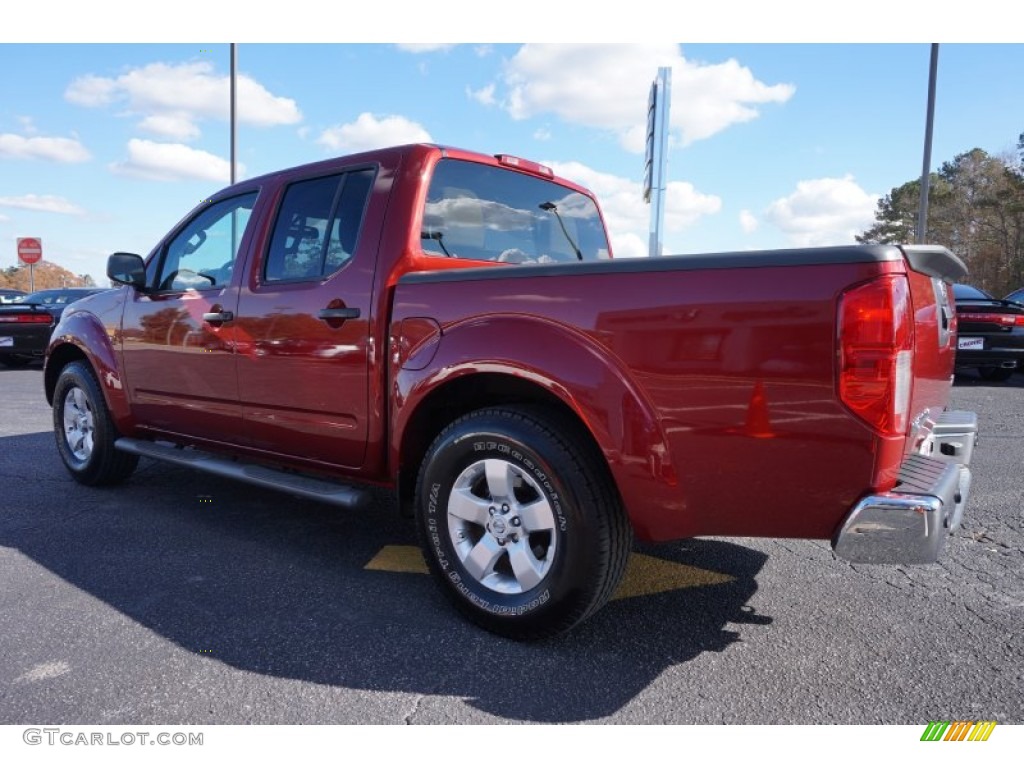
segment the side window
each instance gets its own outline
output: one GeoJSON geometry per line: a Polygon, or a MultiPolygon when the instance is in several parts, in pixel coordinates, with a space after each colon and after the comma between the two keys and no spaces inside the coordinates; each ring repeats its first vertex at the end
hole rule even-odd
{"type": "Polygon", "coordinates": [[[278,213],[264,267],[264,280],[269,281],[315,280],[331,274],[346,264],[355,252],[363,214],[374,176],[374,170],[367,169],[294,183],[288,187],[278,213]]]}
{"type": "Polygon", "coordinates": [[[235,260],[257,196],[256,191],[221,201],[200,212],[168,245],[162,261],[157,289],[178,291],[190,289],[201,290],[223,286],[230,280],[235,260]]]}

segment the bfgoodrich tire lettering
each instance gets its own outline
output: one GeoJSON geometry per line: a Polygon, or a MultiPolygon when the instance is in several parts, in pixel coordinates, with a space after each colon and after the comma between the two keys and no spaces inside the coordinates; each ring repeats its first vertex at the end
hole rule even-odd
{"type": "Polygon", "coordinates": [[[557,414],[526,408],[508,408],[478,410],[454,422],[439,435],[428,451],[418,476],[416,509],[418,529],[428,566],[454,604],[475,622],[492,632],[519,639],[537,639],[563,632],[588,617],[608,600],[621,578],[632,543],[632,532],[602,460],[580,429],[557,414]]]}
{"type": "Polygon", "coordinates": [[[114,449],[114,442],[119,436],[114,426],[98,383],[90,367],[84,361],[74,361],[61,370],[53,396],[53,413],[55,437],[58,451],[67,470],[75,480],[85,485],[97,486],[119,483],[131,475],[138,463],[138,456],[114,449]]]}

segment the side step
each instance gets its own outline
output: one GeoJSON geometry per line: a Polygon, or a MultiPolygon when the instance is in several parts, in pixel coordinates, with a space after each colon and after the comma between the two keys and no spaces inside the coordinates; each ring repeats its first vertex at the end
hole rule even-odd
{"type": "Polygon", "coordinates": [[[369,500],[369,494],[365,491],[341,484],[337,484],[302,475],[272,469],[259,465],[235,461],[192,449],[183,449],[164,444],[130,438],[118,438],[115,443],[117,450],[189,467],[224,477],[304,497],[325,503],[352,509],[365,505],[369,500]]]}

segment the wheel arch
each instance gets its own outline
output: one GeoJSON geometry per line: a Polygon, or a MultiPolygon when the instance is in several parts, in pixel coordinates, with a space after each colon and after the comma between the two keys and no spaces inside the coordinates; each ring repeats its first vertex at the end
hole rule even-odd
{"type": "Polygon", "coordinates": [[[76,360],[83,360],[90,366],[100,386],[101,392],[117,428],[121,434],[129,434],[134,426],[125,384],[121,374],[120,359],[108,334],[99,319],[87,311],[66,313],[62,318],[48,347],[44,369],[44,389],[47,402],[52,405],[54,392],[62,370],[70,363],[76,360]]]}
{"type": "Polygon", "coordinates": [[[483,408],[501,406],[526,406],[560,420],[586,439],[593,452],[600,457],[605,469],[611,471],[598,443],[579,414],[563,400],[539,384],[507,373],[489,372],[455,377],[433,388],[420,400],[403,426],[397,454],[400,498],[404,513],[410,513],[407,504],[411,504],[419,466],[433,440],[446,426],[462,416],[483,408]]]}
{"type": "Polygon", "coordinates": [[[428,446],[444,426],[465,413],[489,406],[532,405],[558,415],[585,435],[611,475],[638,538],[663,539],[686,535],[677,476],[669,454],[668,443],[654,409],[630,374],[610,351],[581,332],[535,318],[496,316],[445,328],[430,365],[420,370],[399,370],[392,387],[391,462],[404,506],[411,498],[417,469],[428,446]]]}

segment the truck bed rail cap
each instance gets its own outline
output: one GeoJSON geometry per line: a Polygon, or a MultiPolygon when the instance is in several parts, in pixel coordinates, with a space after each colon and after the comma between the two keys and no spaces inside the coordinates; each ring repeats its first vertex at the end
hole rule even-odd
{"type": "Polygon", "coordinates": [[[507,278],[546,277],[587,274],[657,272],[714,269],[758,268],[903,261],[904,256],[898,247],[891,245],[863,245],[773,250],[768,251],[673,255],[553,264],[497,264],[493,267],[476,267],[407,273],[398,280],[401,284],[412,283],[451,282],[507,278]]]}

